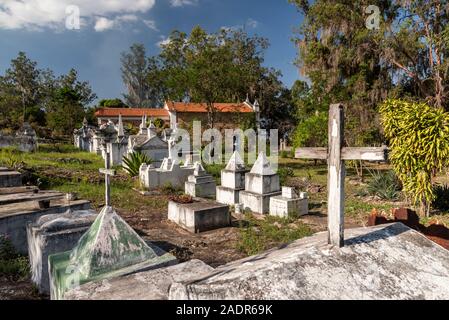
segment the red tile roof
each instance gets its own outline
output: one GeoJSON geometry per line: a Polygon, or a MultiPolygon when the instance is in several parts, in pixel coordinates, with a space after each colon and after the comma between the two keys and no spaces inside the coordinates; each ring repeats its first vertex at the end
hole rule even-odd
{"type": "MultiPolygon", "coordinates": [[[[168,101],[166,103],[170,111],[194,113],[207,113],[207,107],[206,103],[192,103],[176,102],[168,101]]],[[[214,107],[217,112],[222,112],[226,113],[236,112],[247,113],[254,112],[250,106],[245,103],[214,103],[214,107]]]]}
{"type": "Polygon", "coordinates": [[[148,108],[102,108],[95,111],[95,116],[100,117],[117,117],[121,114],[124,117],[141,117],[145,115],[148,117],[168,117],[168,111],[164,109],[148,108]]]}

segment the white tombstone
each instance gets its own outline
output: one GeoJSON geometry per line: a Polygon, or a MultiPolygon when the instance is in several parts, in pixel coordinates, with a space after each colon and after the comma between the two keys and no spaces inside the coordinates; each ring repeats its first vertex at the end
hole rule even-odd
{"type": "Polygon", "coordinates": [[[245,190],[245,175],[249,170],[246,169],[244,162],[237,151],[235,151],[229,161],[226,167],[221,172],[221,186],[216,187],[217,198],[216,196],[217,202],[232,205],[238,204],[240,191],[245,190]]]}
{"type": "Polygon", "coordinates": [[[261,152],[258,157],[251,171],[245,175],[245,190],[240,192],[239,198],[241,204],[243,204],[244,209],[248,209],[255,213],[264,214],[269,214],[269,205],[271,197],[280,195],[281,191],[279,177],[272,167],[265,154],[266,153],[261,152]]]}
{"type": "Polygon", "coordinates": [[[200,162],[196,162],[194,165],[194,170],[193,175],[188,176],[188,181],[185,182],[185,193],[190,195],[193,197],[211,198],[215,197],[216,192],[216,184],[214,178],[206,172],[200,162]]]}
{"type": "Polygon", "coordinates": [[[307,193],[302,192],[298,195],[294,188],[288,187],[282,187],[282,193],[280,196],[270,197],[270,215],[284,218],[291,217],[298,217],[304,215],[308,213],[308,200],[307,193]]]}

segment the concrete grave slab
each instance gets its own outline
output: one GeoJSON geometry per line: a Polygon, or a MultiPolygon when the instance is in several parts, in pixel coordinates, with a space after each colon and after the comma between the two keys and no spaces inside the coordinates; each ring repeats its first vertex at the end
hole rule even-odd
{"type": "Polygon", "coordinates": [[[169,202],[168,209],[168,219],[174,222],[183,228],[193,233],[198,233],[202,232],[230,226],[231,222],[231,216],[229,210],[229,206],[213,201],[198,198],[194,198],[194,203],[179,203],[172,201],[169,202]]]}
{"type": "Polygon", "coordinates": [[[199,260],[190,260],[190,261],[167,267],[137,273],[130,275],[110,279],[96,282],[91,282],[70,290],[64,295],[64,300],[168,300],[169,288],[173,282],[188,281],[198,276],[207,274],[214,270],[212,267],[199,260]]]}
{"type": "Polygon", "coordinates": [[[333,245],[328,245],[327,232],[323,232],[296,241],[288,245],[218,267],[211,273],[186,282],[172,284],[169,295],[170,299],[214,299],[218,300],[235,299],[271,299],[307,300],[334,299],[339,300],[354,299],[358,300],[391,299],[446,299],[449,295],[449,251],[428,239],[423,235],[398,222],[394,224],[365,228],[347,229],[345,233],[345,246],[341,248],[333,245]]]}
{"type": "Polygon", "coordinates": [[[94,221],[97,215],[95,211],[91,210],[71,211],[70,210],[62,214],[53,214],[40,217],[35,223],[30,223],[27,227],[28,249],[31,268],[32,278],[40,293],[49,294],[50,292],[48,269],[48,255],[63,252],[73,248],[81,237],[88,229],[94,221]]]}

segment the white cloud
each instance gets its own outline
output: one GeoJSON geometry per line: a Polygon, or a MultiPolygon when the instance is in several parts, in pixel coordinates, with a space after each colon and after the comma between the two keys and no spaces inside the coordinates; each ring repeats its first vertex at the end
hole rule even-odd
{"type": "Polygon", "coordinates": [[[176,7],[181,7],[187,5],[197,5],[199,1],[200,0],[170,0],[171,6],[176,7]]]}
{"type": "Polygon", "coordinates": [[[0,0],[0,29],[25,29],[32,30],[48,28],[56,29],[64,27],[67,16],[66,9],[69,6],[78,6],[81,21],[87,21],[94,22],[94,28],[97,30],[110,27],[118,22],[132,22],[138,20],[134,13],[144,13],[149,11],[155,4],[155,0],[55,0],[0,0]]]}
{"type": "Polygon", "coordinates": [[[169,37],[161,36],[160,37],[161,40],[156,43],[157,45],[157,46],[161,47],[165,45],[168,45],[171,41],[169,37]]]}
{"type": "Polygon", "coordinates": [[[153,20],[143,20],[143,22],[148,28],[153,30],[155,31],[159,31],[159,30],[156,25],[156,22],[153,20]]]}
{"type": "Polygon", "coordinates": [[[247,26],[254,29],[258,27],[259,26],[259,22],[251,18],[249,18],[246,23],[246,27],[247,26]]]}
{"type": "Polygon", "coordinates": [[[106,30],[111,29],[114,27],[115,23],[115,21],[104,17],[98,17],[96,20],[95,26],[94,27],[95,31],[100,32],[102,32],[106,30]]]}

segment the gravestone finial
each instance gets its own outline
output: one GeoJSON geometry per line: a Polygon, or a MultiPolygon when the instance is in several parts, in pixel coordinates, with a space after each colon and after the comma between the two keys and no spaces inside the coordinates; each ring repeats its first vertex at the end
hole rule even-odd
{"type": "Polygon", "coordinates": [[[118,137],[123,137],[125,136],[124,132],[124,128],[121,114],[119,114],[118,125],[117,132],[118,130],[118,137]]]}

